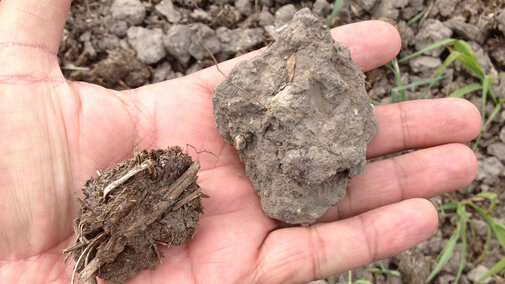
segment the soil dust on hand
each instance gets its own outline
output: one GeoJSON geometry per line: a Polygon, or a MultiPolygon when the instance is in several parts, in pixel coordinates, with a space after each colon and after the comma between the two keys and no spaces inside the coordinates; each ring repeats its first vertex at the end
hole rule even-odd
{"type": "Polygon", "coordinates": [[[127,160],[104,172],[98,172],[98,177],[89,179],[82,188],[85,198],[79,199],[80,209],[78,218],[74,220],[74,229],[77,239],[74,245],[64,250],[76,260],[73,277],[78,272],[80,282],[96,283],[97,276],[105,280],[120,283],[134,276],[142,269],[154,269],[157,262],[161,262],[162,255],[157,245],[175,246],[183,244],[194,236],[199,215],[203,213],[200,198],[205,196],[196,183],[197,175],[200,165],[198,161],[193,162],[190,156],[182,152],[180,147],[172,147],[164,150],[143,151],[135,154],[134,158],[127,160]]]}
{"type": "Polygon", "coordinates": [[[348,179],[362,172],[366,161],[365,155],[367,144],[372,138],[377,128],[373,107],[370,103],[365,88],[364,75],[352,61],[349,50],[339,43],[334,42],[327,27],[306,8],[296,13],[292,21],[280,29],[277,40],[260,55],[236,65],[227,78],[214,90],[212,97],[216,127],[225,140],[236,148],[246,168],[246,172],[261,199],[262,207],[267,216],[289,223],[306,225],[312,223],[345,195],[348,179]]]}

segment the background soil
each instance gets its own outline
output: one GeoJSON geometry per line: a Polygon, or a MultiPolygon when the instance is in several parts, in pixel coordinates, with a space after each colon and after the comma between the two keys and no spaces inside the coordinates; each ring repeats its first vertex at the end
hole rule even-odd
{"type": "MultiPolygon", "coordinates": [[[[202,43],[215,54],[220,62],[266,45],[272,41],[269,30],[288,21],[297,10],[307,6],[317,15],[326,21],[331,13],[332,3],[325,0],[307,1],[272,0],[167,0],[74,0],[69,14],[59,53],[60,64],[66,78],[96,83],[113,89],[128,89],[189,74],[214,64],[202,43]]],[[[467,41],[475,52],[485,72],[496,78],[505,70],[505,0],[434,0],[428,15],[423,21],[407,26],[407,22],[431,4],[429,0],[346,0],[331,27],[369,19],[381,19],[396,26],[402,35],[402,48],[399,59],[431,43],[451,37],[467,41]]],[[[501,110],[487,130],[476,152],[479,160],[479,172],[475,181],[468,187],[457,192],[431,199],[436,205],[464,199],[484,191],[495,192],[500,198],[493,216],[505,224],[505,211],[503,207],[505,200],[505,110],[501,110]]],[[[367,271],[376,264],[353,271],[354,279],[362,278],[377,283],[424,283],[435,263],[437,257],[454,229],[448,218],[441,218],[438,231],[427,241],[410,250],[383,262],[386,267],[400,270],[401,277],[374,275],[367,271]]],[[[477,235],[469,240],[469,253],[461,283],[473,283],[475,275],[489,268],[505,255],[496,241],[492,241],[486,258],[478,266],[474,261],[482,250],[486,233],[485,223],[474,216],[470,216],[477,235]]],[[[407,84],[430,76],[448,55],[447,50],[439,49],[400,65],[403,83],[407,84]]],[[[462,86],[479,82],[456,63],[446,70],[447,77],[434,86],[425,98],[445,97],[462,86]]],[[[369,97],[382,103],[391,103],[390,90],[396,86],[393,74],[385,66],[367,73],[369,97]]],[[[450,283],[454,280],[459,262],[459,243],[453,257],[433,283],[450,283]]],[[[505,77],[501,77],[493,86],[496,97],[505,97],[505,77]]],[[[465,97],[480,108],[480,92],[475,92],[465,97]]],[[[333,283],[346,280],[347,274],[324,279],[320,283],[333,283]]],[[[417,98],[423,89],[414,89],[407,92],[409,99],[417,98]]],[[[496,276],[488,283],[505,283],[504,279],[496,276]]],[[[493,104],[487,103],[486,118],[493,111],[493,104]]]]}

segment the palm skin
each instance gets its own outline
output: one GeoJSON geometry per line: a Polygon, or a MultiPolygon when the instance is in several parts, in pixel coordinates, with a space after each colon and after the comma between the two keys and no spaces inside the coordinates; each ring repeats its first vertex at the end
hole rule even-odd
{"type": "MultiPolygon", "coordinates": [[[[371,158],[411,148],[428,148],[395,158],[369,164],[364,173],[351,181],[346,198],[327,212],[316,225],[304,228],[282,226],[265,215],[235,150],[224,142],[214,127],[210,94],[222,77],[213,67],[190,76],[129,91],[119,92],[84,83],[65,81],[55,56],[69,2],[26,0],[1,0],[0,5],[0,201],[0,279],[7,283],[31,283],[70,282],[73,264],[64,264],[61,250],[73,242],[72,222],[78,211],[74,196],[83,183],[99,169],[103,169],[132,156],[134,148],[150,149],[189,144],[215,153],[217,157],[203,153],[192,155],[202,163],[198,183],[210,198],[203,200],[204,211],[194,239],[180,247],[163,248],[163,264],[153,271],[143,271],[130,281],[142,283],[194,283],[304,282],[329,276],[400,252],[429,237],[438,223],[432,204],[423,199],[463,187],[471,181],[477,169],[474,154],[461,144],[478,134],[480,122],[478,111],[470,104],[462,100],[423,101],[376,107],[380,130],[369,146],[367,156],[371,158]],[[41,37],[36,31],[48,31],[41,37]]],[[[399,48],[399,36],[391,26],[380,22],[365,22],[333,30],[333,36],[350,47],[354,60],[364,71],[380,66],[395,56],[399,48]]],[[[225,63],[221,67],[227,73],[236,62],[249,56],[225,63]]]]}

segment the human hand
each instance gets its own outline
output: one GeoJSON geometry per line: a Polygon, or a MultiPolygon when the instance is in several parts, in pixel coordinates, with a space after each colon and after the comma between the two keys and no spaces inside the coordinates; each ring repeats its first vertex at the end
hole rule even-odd
{"type": "MultiPolygon", "coordinates": [[[[258,198],[233,147],[225,143],[214,127],[210,94],[222,77],[214,67],[182,78],[123,92],[108,90],[96,85],[66,81],[59,68],[56,55],[70,1],[52,0],[1,0],[0,5],[0,201],[0,278],[6,283],[70,282],[72,265],[63,263],[62,249],[73,243],[72,220],[78,211],[74,195],[85,181],[99,169],[104,169],[132,156],[134,148],[147,149],[189,144],[215,153],[217,158],[204,154],[192,156],[202,164],[198,182],[209,198],[202,200],[205,212],[202,216],[194,239],[181,247],[161,248],[165,256],[156,270],[140,272],[131,282],[172,283],[200,282],[249,283],[305,282],[326,277],[400,252],[428,238],[437,227],[437,215],[433,205],[424,199],[466,186],[474,177],[477,168],[474,153],[461,143],[477,136],[480,126],[480,115],[473,105],[463,100],[451,99],[415,101],[375,107],[380,129],[369,145],[367,156],[372,158],[412,148],[425,149],[368,164],[364,173],[350,181],[345,199],[328,211],[314,226],[285,228],[263,214],[258,198]]],[[[380,66],[395,56],[401,46],[397,31],[383,22],[372,21],[343,26],[333,30],[333,37],[350,48],[354,61],[365,71],[380,66]]],[[[227,73],[237,61],[252,57],[254,53],[219,65],[227,73]]]]}

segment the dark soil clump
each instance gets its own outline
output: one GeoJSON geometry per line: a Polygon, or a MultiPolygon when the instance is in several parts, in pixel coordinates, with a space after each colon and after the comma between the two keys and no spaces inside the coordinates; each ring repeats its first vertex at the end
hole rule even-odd
{"type": "Polygon", "coordinates": [[[195,162],[177,146],[163,150],[142,151],[133,158],[125,161],[87,181],[83,187],[84,199],[78,199],[81,207],[78,218],[74,220],[74,228],[77,239],[73,246],[63,251],[72,254],[76,262],[75,271],[79,273],[80,282],[88,281],[93,284],[96,276],[112,282],[121,283],[137,274],[140,270],[149,268],[154,269],[157,261],[161,261],[162,255],[158,248],[158,244],[167,245],[180,245],[191,239],[195,232],[195,226],[203,209],[200,202],[200,197],[205,197],[196,183],[200,162],[195,162]]]}

